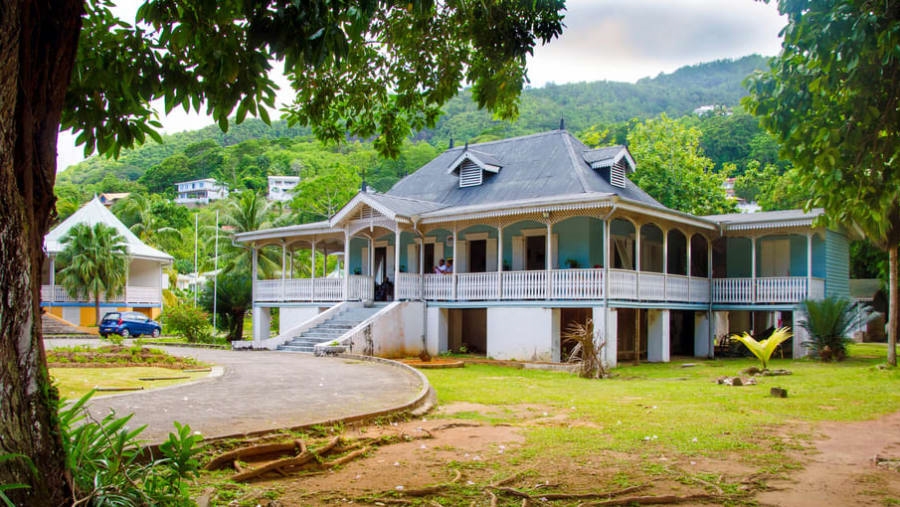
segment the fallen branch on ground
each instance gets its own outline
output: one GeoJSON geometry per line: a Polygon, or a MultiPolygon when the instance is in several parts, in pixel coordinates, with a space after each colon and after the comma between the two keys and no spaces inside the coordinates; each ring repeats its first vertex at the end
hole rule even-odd
{"type": "Polygon", "coordinates": [[[649,496],[639,496],[619,498],[588,504],[585,506],[592,507],[623,506],[634,505],[664,505],[685,503],[702,501],[705,502],[721,502],[724,498],[716,495],[702,494],[694,494],[696,495],[679,496],[671,495],[649,496]]]}
{"type": "Polygon", "coordinates": [[[258,468],[239,473],[231,477],[231,480],[238,482],[246,481],[260,476],[265,473],[303,465],[319,458],[334,448],[340,441],[340,437],[335,437],[324,445],[314,451],[306,451],[295,457],[287,458],[275,461],[262,466],[258,468]]]}
{"type": "Polygon", "coordinates": [[[293,451],[298,450],[297,454],[303,454],[306,450],[306,445],[301,439],[290,442],[263,444],[240,448],[221,454],[210,461],[204,468],[206,470],[216,470],[239,459],[244,459],[248,457],[293,451]]]}

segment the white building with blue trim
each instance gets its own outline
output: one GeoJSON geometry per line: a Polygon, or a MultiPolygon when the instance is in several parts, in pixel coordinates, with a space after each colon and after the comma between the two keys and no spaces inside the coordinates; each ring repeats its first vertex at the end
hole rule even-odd
{"type": "Polygon", "coordinates": [[[567,350],[562,337],[570,323],[592,319],[598,333],[606,339],[605,360],[611,365],[637,357],[651,361],[668,361],[673,355],[712,357],[716,337],[748,330],[758,334],[773,326],[790,325],[796,335],[791,353],[802,356],[798,305],[803,299],[848,294],[848,242],[845,234],[815,225],[822,210],[704,216],[694,216],[664,207],[628,179],[636,163],[623,145],[591,150],[563,129],[523,137],[449,149],[384,193],[361,192],[328,221],[237,234],[235,240],[253,249],[255,274],[260,250],[273,248],[283,259],[280,278],[253,280],[254,342],[237,345],[276,349],[303,341],[309,351],[318,343],[338,341],[357,350],[388,356],[417,354],[423,347],[433,354],[462,348],[494,358],[557,362],[565,358],[567,350]],[[345,258],[342,278],[326,277],[315,256],[308,257],[313,277],[300,279],[290,276],[298,249],[345,258]],[[271,337],[269,315],[278,307],[280,329],[271,337]],[[448,275],[433,272],[441,259],[453,260],[448,275]],[[363,311],[363,302],[375,299],[388,303],[363,311]]]}

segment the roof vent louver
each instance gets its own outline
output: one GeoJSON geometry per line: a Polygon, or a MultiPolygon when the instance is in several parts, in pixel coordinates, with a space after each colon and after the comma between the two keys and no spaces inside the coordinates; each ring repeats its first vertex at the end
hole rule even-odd
{"type": "Polygon", "coordinates": [[[475,186],[481,185],[483,180],[483,171],[481,167],[469,160],[463,162],[460,168],[459,183],[460,188],[475,186]]]}
{"type": "Polygon", "coordinates": [[[609,180],[611,185],[621,188],[625,188],[626,184],[625,169],[624,165],[620,162],[611,167],[610,171],[609,180]]]}

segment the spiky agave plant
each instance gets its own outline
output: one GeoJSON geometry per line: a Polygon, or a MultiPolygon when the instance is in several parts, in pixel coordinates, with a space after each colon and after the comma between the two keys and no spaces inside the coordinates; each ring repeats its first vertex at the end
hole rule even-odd
{"type": "Polygon", "coordinates": [[[779,345],[791,338],[792,335],[789,327],[783,327],[775,330],[767,339],[759,341],[755,340],[750,334],[746,332],[742,335],[735,334],[730,337],[740,342],[746,346],[760,361],[763,369],[767,369],[768,362],[771,356],[779,345]]]}

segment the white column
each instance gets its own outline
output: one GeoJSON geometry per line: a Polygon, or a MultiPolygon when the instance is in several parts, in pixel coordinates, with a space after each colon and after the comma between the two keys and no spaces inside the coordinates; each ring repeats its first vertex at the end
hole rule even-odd
{"type": "Polygon", "coordinates": [[[498,224],[497,228],[498,242],[498,246],[497,250],[498,254],[497,263],[498,274],[497,279],[497,299],[502,301],[502,294],[503,260],[503,226],[498,224]]]}
{"type": "Polygon", "coordinates": [[[545,264],[545,298],[550,300],[551,294],[551,277],[552,245],[551,241],[552,235],[552,223],[548,220],[546,224],[546,231],[545,264]]]}
{"type": "Polygon", "coordinates": [[[808,354],[808,349],[801,346],[802,343],[808,341],[809,337],[808,332],[799,323],[807,318],[799,305],[793,309],[792,316],[792,335],[793,333],[792,346],[793,358],[796,359],[804,357],[808,354]]]}
{"type": "Polygon", "coordinates": [[[287,252],[286,247],[286,242],[283,238],[282,243],[282,248],[281,277],[281,300],[285,301],[286,281],[286,274],[287,260],[286,256],[287,252]]]}
{"type": "Polygon", "coordinates": [[[662,232],[663,236],[663,269],[662,267],[663,275],[663,294],[666,301],[668,300],[667,286],[668,276],[668,230],[666,229],[660,228],[662,232]]]}
{"type": "MultiPolygon", "coordinates": [[[[425,244],[424,241],[424,234],[422,234],[421,238],[417,238],[419,261],[419,296],[422,301],[426,301],[425,292],[424,249],[425,244]]],[[[427,327],[427,312],[425,313],[426,323],[426,329],[427,327]]]]}
{"type": "Polygon", "coordinates": [[[811,292],[812,282],[812,239],[813,233],[808,231],[807,236],[807,293],[806,297],[810,300],[812,296],[811,292]]]}
{"type": "Polygon", "coordinates": [[[395,255],[394,266],[394,289],[393,300],[398,301],[399,290],[400,256],[400,252],[401,232],[398,224],[395,231],[395,246],[394,251],[395,255]]]}
{"type": "Polygon", "coordinates": [[[55,302],[55,256],[51,255],[49,257],[49,274],[50,296],[50,303],[55,302]]]}
{"type": "Polygon", "coordinates": [[[752,277],[751,286],[751,302],[756,304],[756,288],[757,282],[756,263],[756,241],[755,237],[751,237],[751,279],[752,277]]]}
{"type": "Polygon", "coordinates": [[[617,366],[617,324],[618,320],[616,310],[605,307],[594,307],[592,311],[592,317],[595,324],[595,333],[601,340],[605,340],[605,345],[601,354],[601,359],[607,368],[613,368],[617,366]]]}
{"type": "Polygon", "coordinates": [[[311,267],[310,272],[313,286],[315,285],[316,273],[316,249],[317,241],[313,240],[311,244],[311,267]]]}
{"type": "Polygon", "coordinates": [[[603,299],[608,301],[609,295],[609,270],[613,255],[612,257],[610,250],[611,246],[611,240],[610,235],[611,231],[610,222],[610,217],[603,221],[603,246],[604,250],[603,265],[603,272],[602,276],[603,280],[603,299]]]}
{"type": "Polygon", "coordinates": [[[457,269],[458,261],[457,256],[458,250],[457,246],[458,236],[458,229],[457,224],[458,223],[454,222],[453,229],[453,256],[454,262],[453,261],[452,279],[452,300],[456,301],[457,297],[457,269]]]}
{"type": "Polygon", "coordinates": [[[635,296],[637,300],[641,300],[640,285],[641,257],[641,226],[636,223],[635,228],[636,233],[635,248],[634,270],[636,271],[635,284],[635,296]]]}
{"type": "Polygon", "coordinates": [[[694,357],[711,357],[713,351],[710,347],[710,312],[694,312],[694,357]]]}
{"type": "Polygon", "coordinates": [[[253,336],[253,341],[259,341],[263,339],[260,322],[262,321],[262,313],[263,309],[257,306],[257,282],[258,260],[258,251],[255,245],[251,245],[251,289],[253,305],[252,310],[253,336]]]}
{"type": "Polygon", "coordinates": [[[648,362],[669,362],[670,358],[670,310],[648,310],[648,350],[648,362]]]}
{"type": "Polygon", "coordinates": [[[693,233],[686,234],[686,274],[688,278],[688,301],[693,302],[691,291],[692,279],[692,271],[691,273],[692,265],[691,261],[692,259],[691,253],[692,247],[692,241],[693,233]]]}
{"type": "Polygon", "coordinates": [[[343,296],[343,300],[345,301],[349,299],[349,267],[350,245],[350,236],[347,230],[345,228],[344,235],[345,239],[344,254],[343,263],[344,261],[344,273],[343,296]]]}

